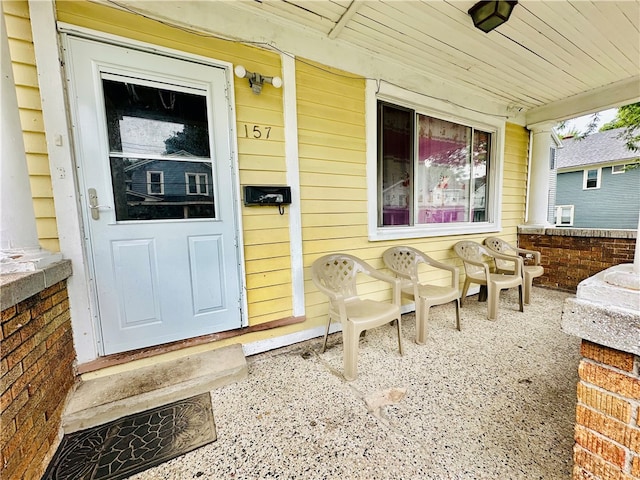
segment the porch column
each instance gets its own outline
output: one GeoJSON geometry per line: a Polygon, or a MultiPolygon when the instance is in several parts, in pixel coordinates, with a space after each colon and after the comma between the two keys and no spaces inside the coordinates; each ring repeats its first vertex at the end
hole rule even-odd
{"type": "Polygon", "coordinates": [[[0,169],[0,273],[6,273],[34,271],[62,258],[59,254],[54,255],[40,248],[37,233],[35,216],[31,193],[23,138],[11,61],[8,39],[4,16],[2,15],[0,26],[2,84],[1,89],[1,100],[0,169]]]}
{"type": "Polygon", "coordinates": [[[552,143],[552,130],[554,124],[550,123],[535,125],[532,129],[532,138],[530,167],[530,177],[528,205],[528,218],[525,225],[536,227],[546,227],[550,226],[547,219],[548,215],[549,173],[549,166],[552,143]]]}

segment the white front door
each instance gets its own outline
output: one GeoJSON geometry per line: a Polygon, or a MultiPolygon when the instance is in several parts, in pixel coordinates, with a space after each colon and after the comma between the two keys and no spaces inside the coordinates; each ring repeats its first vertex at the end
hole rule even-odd
{"type": "Polygon", "coordinates": [[[229,101],[226,95],[225,69],[68,36],[67,68],[69,80],[81,199],[96,299],[101,353],[111,354],[241,327],[241,274],[236,215],[236,184],[231,154],[229,101]]]}

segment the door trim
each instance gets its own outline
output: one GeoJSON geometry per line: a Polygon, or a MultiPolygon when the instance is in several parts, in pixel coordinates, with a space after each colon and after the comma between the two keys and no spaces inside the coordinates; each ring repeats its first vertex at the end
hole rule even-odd
{"type": "MultiPolygon", "coordinates": [[[[248,326],[248,312],[243,231],[241,211],[242,203],[240,195],[239,170],[234,91],[233,84],[234,79],[232,63],[209,58],[172,49],[71,25],[59,23],[60,40],[65,52],[61,58],[67,63],[70,37],[81,38],[101,43],[148,53],[162,57],[175,59],[223,69],[225,78],[225,93],[228,100],[228,107],[230,166],[233,183],[234,197],[232,201],[235,229],[239,279],[241,328],[248,326]]],[[[102,338],[95,278],[95,270],[91,252],[92,248],[87,225],[91,220],[86,217],[80,204],[84,197],[83,180],[75,174],[75,202],[77,215],[81,222],[80,228],[84,232],[81,239],[81,244],[84,254],[85,271],[87,276],[89,309],[93,331],[95,358],[105,355],[102,338]]],[[[70,145],[74,168],[78,168],[76,131],[71,123],[69,127],[70,135],[70,145]]],[[[67,69],[62,75],[68,86],[71,81],[72,73],[67,69]]],[[[73,111],[71,99],[67,97],[65,103],[68,112],[73,111]]]]}

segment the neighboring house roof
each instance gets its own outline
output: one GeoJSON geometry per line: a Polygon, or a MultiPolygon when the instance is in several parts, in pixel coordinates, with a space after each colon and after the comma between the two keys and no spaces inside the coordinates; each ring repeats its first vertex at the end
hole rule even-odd
{"type": "Polygon", "coordinates": [[[583,139],[570,138],[562,140],[563,147],[557,150],[556,165],[558,169],[563,169],[598,164],[612,163],[630,160],[635,160],[639,158],[640,154],[627,149],[624,140],[618,137],[626,128],[617,129],[600,132],[589,135],[583,139]]]}

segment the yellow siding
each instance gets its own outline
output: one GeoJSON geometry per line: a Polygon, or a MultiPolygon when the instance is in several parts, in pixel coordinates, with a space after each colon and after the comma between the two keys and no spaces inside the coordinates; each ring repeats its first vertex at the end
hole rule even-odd
{"type": "MultiPolygon", "coordinates": [[[[269,76],[281,75],[280,57],[275,53],[233,42],[191,34],[130,13],[82,1],[60,1],[56,3],[58,17],[60,21],[214,59],[243,65],[250,71],[256,71],[269,76]]],[[[275,207],[242,207],[245,248],[244,252],[247,268],[247,295],[249,311],[249,324],[253,325],[292,316],[292,306],[291,270],[288,215],[281,216],[275,207]]],[[[266,86],[260,95],[254,95],[245,79],[235,79],[235,91],[240,184],[286,184],[286,167],[284,155],[284,127],[282,91],[266,86]],[[269,127],[269,138],[253,138],[253,125],[265,132],[265,127],[269,127]]]]}
{"type": "MultiPolygon", "coordinates": [[[[425,251],[435,258],[460,265],[452,249],[453,244],[462,238],[482,241],[487,234],[424,238],[408,240],[369,242],[367,227],[367,211],[375,206],[367,204],[366,158],[365,153],[364,80],[353,78],[341,72],[327,72],[327,67],[317,68],[305,61],[297,63],[297,78],[302,224],[305,274],[306,312],[309,326],[321,325],[326,321],[327,307],[326,298],[317,291],[310,279],[310,267],[314,260],[326,253],[343,252],[355,254],[378,268],[383,268],[381,257],[383,251],[393,245],[408,244],[425,251]]],[[[524,219],[528,135],[526,129],[509,124],[506,128],[502,214],[503,229],[500,235],[508,241],[515,242],[517,238],[517,227],[524,219]]],[[[370,280],[360,285],[360,291],[375,298],[388,298],[389,290],[387,286],[370,280]]],[[[432,281],[448,281],[447,274],[434,274],[432,281]]]]}
{"type": "Polygon", "coordinates": [[[42,111],[39,93],[37,70],[35,64],[35,56],[30,23],[28,1],[3,1],[2,6],[7,29],[17,95],[20,119],[22,128],[35,213],[37,230],[40,243],[43,248],[53,251],[59,251],[58,233],[55,218],[54,204],[42,111]]]}

